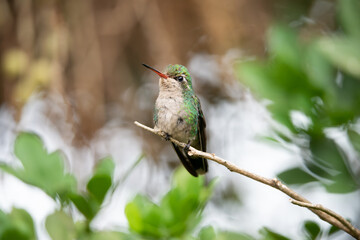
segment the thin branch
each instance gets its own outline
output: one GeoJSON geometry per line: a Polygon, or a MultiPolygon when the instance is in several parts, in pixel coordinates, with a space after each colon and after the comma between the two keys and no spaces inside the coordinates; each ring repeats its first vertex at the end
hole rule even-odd
{"type": "Polygon", "coordinates": [[[290,202],[293,204],[310,209],[316,209],[321,211],[324,212],[340,221],[341,223],[349,229],[352,229],[355,233],[357,229],[355,229],[353,225],[351,225],[349,221],[348,221],[340,215],[329,209],[319,204],[315,204],[307,203],[299,201],[292,199],[290,199],[290,202]]]}
{"type": "MultiPolygon", "coordinates": [[[[360,230],[356,228],[348,221],[344,218],[330,210],[322,207],[323,208],[313,207],[318,205],[314,205],[308,200],[293,190],[288,187],[276,178],[271,179],[263,177],[248,171],[240,168],[232,163],[215,155],[215,154],[200,151],[190,146],[188,154],[192,156],[202,157],[211,160],[228,168],[231,172],[235,172],[242,175],[264,184],[272,187],[282,192],[291,197],[294,204],[308,208],[311,211],[315,214],[321,219],[338,228],[346,232],[352,236],[356,239],[360,239],[360,230]]],[[[163,138],[167,137],[164,132],[155,130],[140,123],[135,121],[136,125],[159,136],[163,138]]],[[[169,140],[179,146],[184,147],[186,146],[186,144],[178,141],[175,139],[170,137],[169,140]]]]}

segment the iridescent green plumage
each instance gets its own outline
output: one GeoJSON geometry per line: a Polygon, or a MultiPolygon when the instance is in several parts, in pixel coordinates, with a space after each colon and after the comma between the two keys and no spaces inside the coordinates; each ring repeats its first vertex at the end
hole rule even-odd
{"type": "Polygon", "coordinates": [[[186,67],[178,64],[173,64],[175,65],[168,65],[166,69],[166,73],[169,77],[173,77],[172,78],[177,76],[184,75],[185,76],[188,83],[191,89],[192,89],[192,79],[186,67]]]}

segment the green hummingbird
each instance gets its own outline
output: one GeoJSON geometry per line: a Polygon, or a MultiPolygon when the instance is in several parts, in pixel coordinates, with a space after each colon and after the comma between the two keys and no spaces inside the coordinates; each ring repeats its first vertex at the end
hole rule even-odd
{"type": "Polygon", "coordinates": [[[173,143],[172,145],[182,163],[189,173],[196,177],[200,174],[205,174],[208,170],[208,164],[205,158],[189,156],[187,153],[190,146],[202,151],[206,151],[206,138],[205,129],[206,125],[204,116],[201,107],[199,99],[195,94],[192,85],[192,79],[186,67],[178,64],[172,65],[168,65],[164,73],[157,70],[143,63],[143,65],[153,71],[160,76],[159,83],[159,94],[156,100],[154,111],[154,129],[162,131],[166,133],[168,137],[172,137],[178,141],[187,143],[186,147],[182,148],[173,143]]]}

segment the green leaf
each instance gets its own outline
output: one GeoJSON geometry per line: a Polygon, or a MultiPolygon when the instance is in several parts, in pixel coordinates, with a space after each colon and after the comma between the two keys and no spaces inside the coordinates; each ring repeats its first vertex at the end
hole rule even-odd
{"type": "Polygon", "coordinates": [[[140,234],[157,238],[164,237],[168,237],[167,232],[162,232],[167,230],[163,229],[164,223],[161,218],[162,214],[161,213],[161,209],[157,205],[153,203],[147,198],[138,194],[134,199],[134,200],[127,204],[125,208],[125,214],[128,220],[130,229],[140,234]]]}
{"type": "Polygon", "coordinates": [[[106,195],[112,184],[112,177],[115,166],[112,159],[110,158],[105,158],[99,162],[96,168],[95,172],[93,176],[89,181],[87,185],[87,189],[91,196],[97,201],[99,205],[101,205],[106,195]]]}
{"type": "Polygon", "coordinates": [[[263,228],[259,231],[262,236],[260,239],[263,240],[290,240],[290,239],[278,233],[274,232],[269,229],[265,227],[263,228]]]}
{"type": "Polygon", "coordinates": [[[279,25],[271,27],[268,40],[269,49],[270,53],[283,62],[288,64],[295,68],[299,68],[301,64],[301,52],[299,46],[297,42],[297,37],[294,31],[293,32],[290,28],[279,25]]]}
{"type": "Polygon", "coordinates": [[[173,176],[173,187],[161,200],[159,205],[154,203],[144,196],[138,195],[130,202],[126,205],[125,212],[131,230],[143,235],[159,239],[159,238],[163,238],[167,239],[173,237],[180,237],[187,236],[198,224],[201,218],[201,212],[211,194],[215,182],[210,183],[208,187],[204,186],[204,177],[194,178],[182,168],[178,169],[173,176]]]}
{"type": "Polygon", "coordinates": [[[313,166],[316,166],[318,170],[322,168],[322,172],[314,172],[313,169],[309,168],[311,170],[316,174],[322,173],[321,177],[327,178],[331,182],[327,181],[322,181],[323,185],[326,187],[327,191],[334,193],[346,193],[354,191],[357,189],[357,183],[353,178],[350,172],[346,162],[345,155],[340,152],[341,151],[334,141],[324,136],[325,135],[317,136],[313,135],[310,141],[310,149],[313,155],[313,166]]]}
{"type": "Polygon", "coordinates": [[[89,200],[86,197],[79,194],[75,194],[75,193],[69,195],[70,200],[73,202],[76,207],[86,218],[90,220],[93,219],[99,209],[99,208],[98,204],[91,204],[89,200]]]}
{"type": "Polygon", "coordinates": [[[340,229],[339,228],[332,225],[331,225],[328,230],[328,235],[330,236],[340,231],[340,229]]]}
{"type": "Polygon", "coordinates": [[[62,211],[57,211],[47,217],[45,224],[47,230],[52,240],[71,240],[76,239],[76,229],[72,218],[62,211]]]}
{"type": "Polygon", "coordinates": [[[278,178],[283,181],[287,184],[291,185],[294,184],[305,184],[311,182],[317,181],[317,178],[314,177],[299,167],[297,167],[290,169],[286,170],[279,174],[278,173],[278,178]]]}
{"type": "Polygon", "coordinates": [[[10,212],[10,217],[14,225],[18,227],[17,228],[22,230],[22,232],[26,233],[26,235],[30,236],[34,238],[35,238],[35,233],[34,224],[32,218],[28,212],[22,209],[14,208],[13,208],[11,214],[10,212]]]}
{"type": "Polygon", "coordinates": [[[360,2],[357,0],[341,0],[343,1],[339,1],[339,12],[342,25],[346,31],[351,36],[355,37],[359,42],[360,38],[360,27],[359,29],[360,23],[360,2]]]}
{"type": "Polygon", "coordinates": [[[48,154],[40,138],[36,135],[32,133],[20,133],[16,138],[14,150],[16,156],[21,162],[23,166],[23,169],[15,169],[9,166],[1,165],[0,168],[27,183],[38,187],[45,191],[50,196],[54,199],[58,197],[63,201],[67,201],[67,195],[71,192],[76,191],[76,179],[71,174],[65,173],[63,157],[59,151],[48,154]]]}
{"type": "MultiPolygon", "coordinates": [[[[30,238],[22,232],[15,228],[9,227],[3,233],[1,237],[2,240],[15,240],[13,239],[20,240],[28,240],[33,238],[30,238]]],[[[33,239],[35,239],[34,237],[33,239]]]]}
{"type": "Polygon", "coordinates": [[[360,78],[360,47],[358,43],[359,40],[352,39],[348,38],[336,37],[338,38],[324,38],[319,41],[319,48],[327,59],[342,70],[354,76],[355,77],[360,78]]]}
{"type": "Polygon", "coordinates": [[[208,226],[203,228],[202,228],[200,232],[199,233],[199,240],[215,240],[217,239],[215,231],[212,226],[208,226]]]}
{"type": "Polygon", "coordinates": [[[217,237],[216,240],[254,240],[255,238],[247,234],[224,231],[225,232],[220,232],[217,237]]]}
{"type": "Polygon", "coordinates": [[[16,239],[23,240],[36,240],[36,235],[34,225],[32,218],[25,210],[21,209],[13,208],[10,214],[6,214],[0,210],[0,239],[9,240],[16,239]]]}
{"type": "Polygon", "coordinates": [[[88,238],[91,240],[127,240],[138,239],[140,240],[140,238],[132,237],[124,233],[111,231],[101,231],[103,232],[98,232],[92,233],[90,237],[88,238]]]}
{"type": "Polygon", "coordinates": [[[303,226],[303,228],[307,237],[307,239],[314,240],[318,239],[318,236],[319,238],[321,233],[321,229],[320,227],[316,222],[312,221],[306,221],[303,226]]]}
{"type": "Polygon", "coordinates": [[[98,175],[94,175],[90,180],[87,185],[87,189],[92,196],[96,199],[99,204],[101,204],[103,201],[108,190],[111,186],[112,185],[112,181],[111,177],[112,176],[96,174],[98,175]]]}
{"type": "Polygon", "coordinates": [[[306,56],[305,60],[306,62],[305,69],[306,73],[309,77],[310,83],[314,88],[322,90],[325,94],[331,96],[325,96],[326,100],[334,95],[336,85],[334,80],[335,76],[334,75],[334,71],[329,63],[326,59],[321,52],[317,43],[313,43],[306,48],[306,56]]]}
{"type": "Polygon", "coordinates": [[[143,203],[144,200],[142,199],[143,197],[139,195],[137,195],[133,200],[126,205],[125,210],[125,214],[127,218],[129,225],[130,229],[136,232],[141,233],[143,232],[143,218],[141,209],[141,205],[145,205],[143,203]]]}
{"type": "Polygon", "coordinates": [[[360,153],[360,134],[357,132],[353,130],[348,130],[348,135],[351,142],[351,143],[356,151],[360,153]]]}
{"type": "Polygon", "coordinates": [[[101,174],[108,175],[112,177],[114,171],[115,165],[112,158],[111,157],[108,157],[101,159],[98,163],[95,169],[95,174],[101,174]]]}
{"type": "Polygon", "coordinates": [[[109,157],[100,160],[95,169],[94,175],[90,179],[87,184],[87,192],[81,195],[76,193],[69,194],[70,199],[81,213],[89,220],[91,221],[95,216],[101,208],[101,204],[102,204],[105,197],[113,182],[112,178],[115,165],[114,164],[112,159],[109,157]]]}

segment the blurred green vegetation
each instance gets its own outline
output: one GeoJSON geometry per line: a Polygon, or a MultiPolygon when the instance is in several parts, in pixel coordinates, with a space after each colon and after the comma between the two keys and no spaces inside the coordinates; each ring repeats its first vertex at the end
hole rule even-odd
{"type": "MultiPolygon", "coordinates": [[[[48,153],[41,140],[36,134],[23,132],[19,134],[15,142],[15,154],[22,164],[22,167],[14,168],[5,164],[0,165],[1,169],[26,183],[39,188],[51,197],[57,206],[54,212],[46,217],[45,224],[46,229],[51,239],[56,240],[86,239],[97,240],[103,239],[116,240],[159,239],[227,240],[276,239],[289,239],[284,236],[267,228],[262,228],[259,232],[262,237],[258,238],[244,233],[224,231],[210,226],[200,227],[200,223],[208,201],[212,194],[215,185],[215,179],[206,184],[204,177],[194,178],[181,167],[174,172],[171,189],[157,203],[145,196],[138,194],[125,206],[125,213],[129,226],[127,231],[96,230],[90,224],[101,210],[107,197],[109,202],[113,195],[110,190],[117,186],[114,182],[113,173],[115,166],[111,158],[105,158],[99,161],[87,183],[84,191],[78,190],[75,177],[64,170],[64,159],[60,151],[48,153]],[[83,220],[75,220],[72,213],[73,206],[83,216],[83,220]]],[[[35,240],[37,236],[32,217],[26,210],[14,208],[10,213],[6,213],[0,209],[0,240],[7,240],[14,239],[21,240],[35,240]]],[[[304,224],[304,236],[315,236],[307,239],[315,239],[320,233],[320,228],[315,222],[304,224]]]]}
{"type": "Polygon", "coordinates": [[[284,25],[277,25],[271,28],[268,35],[268,43],[269,55],[266,60],[242,62],[237,67],[239,78],[255,92],[259,97],[268,99],[272,102],[267,106],[275,120],[287,127],[291,133],[287,134],[282,131],[278,130],[278,134],[283,140],[297,145],[302,149],[304,164],[281,173],[277,176],[287,184],[303,184],[316,181],[322,184],[331,193],[347,193],[360,189],[360,154],[359,147],[360,135],[358,124],[360,113],[360,33],[360,2],[356,0],[338,1],[338,10],[339,30],[335,33],[304,40],[299,32],[284,25]],[[339,144],[330,133],[334,130],[346,136],[356,152],[356,160],[344,150],[346,146],[339,144]],[[301,113],[308,123],[299,123],[292,114],[301,113]]]}

